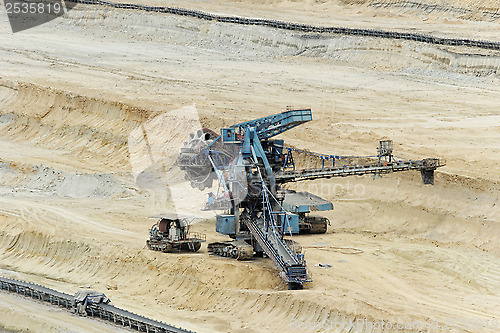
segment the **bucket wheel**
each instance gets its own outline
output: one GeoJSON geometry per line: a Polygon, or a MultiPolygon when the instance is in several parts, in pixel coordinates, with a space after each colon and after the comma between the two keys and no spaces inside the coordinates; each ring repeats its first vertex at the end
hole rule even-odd
{"type": "Polygon", "coordinates": [[[186,180],[190,181],[192,187],[202,190],[208,187],[211,187],[214,179],[216,179],[216,175],[213,171],[213,169],[207,153],[204,149],[208,147],[213,142],[217,135],[212,131],[207,129],[203,129],[190,134],[189,139],[184,144],[178,158],[178,162],[180,169],[185,171],[185,176],[186,180]]]}

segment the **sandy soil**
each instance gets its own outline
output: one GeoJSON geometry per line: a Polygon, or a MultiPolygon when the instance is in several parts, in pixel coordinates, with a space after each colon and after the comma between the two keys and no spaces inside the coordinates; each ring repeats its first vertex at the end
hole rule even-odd
{"type": "MultiPolygon", "coordinates": [[[[303,34],[258,27],[241,27],[162,15],[78,6],[66,16],[43,26],[13,35],[4,16],[0,20],[0,275],[36,282],[71,294],[86,286],[105,291],[116,305],[147,316],[199,332],[281,332],[325,321],[340,324],[355,320],[398,323],[423,323],[422,331],[450,331],[442,326],[452,320],[480,320],[482,327],[457,327],[453,331],[496,332],[491,323],[500,320],[500,168],[499,53],[475,49],[438,47],[405,41],[303,34]],[[336,209],[326,215],[333,222],[328,234],[296,237],[303,247],[314,281],[301,291],[287,291],[269,259],[241,262],[208,256],[205,245],[197,254],[165,254],[149,252],[144,246],[152,220],[147,217],[173,209],[172,194],[166,187],[138,187],[129,153],[129,136],[147,121],[178,108],[195,105],[203,125],[213,129],[277,112],[289,105],[312,108],[315,120],[282,135],[289,145],[326,153],[372,155],[380,138],[394,139],[397,155],[412,158],[441,157],[449,164],[437,173],[435,187],[422,186],[418,174],[390,175],[378,180],[367,177],[305,182],[288,186],[308,190],[333,201],[336,209]],[[329,263],[332,268],[319,268],[319,263],[329,263]]],[[[436,10],[411,2],[225,2],[189,2],[190,7],[248,16],[269,17],[329,25],[363,26],[418,31],[485,39],[498,39],[500,29],[494,15],[499,7],[497,2],[442,1],[436,10]]],[[[85,331],[89,322],[62,312],[0,293],[0,326],[8,330],[85,331]],[[27,320],[26,311],[36,313],[36,319],[27,320]]],[[[213,218],[198,220],[193,229],[207,234],[208,242],[225,238],[215,233],[213,218]]],[[[166,131],[189,132],[184,124],[172,123],[166,131]]],[[[114,331],[115,327],[98,323],[95,330],[114,331]]],[[[302,331],[334,331],[335,327],[323,329],[316,326],[302,331]]],[[[351,331],[378,331],[369,327],[358,327],[351,331]]],[[[187,3],[160,2],[181,6],[187,3]]]]}

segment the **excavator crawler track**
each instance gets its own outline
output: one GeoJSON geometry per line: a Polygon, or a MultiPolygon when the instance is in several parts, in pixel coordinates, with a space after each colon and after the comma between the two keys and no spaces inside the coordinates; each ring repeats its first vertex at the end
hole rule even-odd
{"type": "Polygon", "coordinates": [[[208,252],[220,256],[233,258],[239,260],[247,260],[252,259],[254,254],[253,247],[244,241],[240,240],[234,240],[236,241],[217,242],[208,244],[208,252]]]}

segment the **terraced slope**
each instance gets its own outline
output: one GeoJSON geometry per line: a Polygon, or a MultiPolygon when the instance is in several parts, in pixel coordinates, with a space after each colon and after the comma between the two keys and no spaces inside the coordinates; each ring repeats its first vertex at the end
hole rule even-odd
{"type": "MultiPolygon", "coordinates": [[[[327,321],[342,324],[358,319],[396,323],[437,321],[442,324],[453,318],[499,319],[499,194],[500,169],[498,55],[489,51],[427,46],[408,41],[386,41],[356,37],[327,37],[260,27],[245,27],[153,14],[79,6],[62,19],[21,34],[9,35],[4,18],[1,24],[0,69],[0,274],[36,282],[70,293],[82,285],[105,291],[115,304],[147,316],[200,332],[280,332],[295,325],[327,321]],[[195,103],[203,125],[214,129],[279,111],[287,105],[312,107],[315,121],[286,134],[285,139],[296,147],[341,154],[373,154],[379,138],[393,138],[398,155],[420,158],[439,156],[447,159],[447,168],[437,175],[435,187],[422,187],[417,175],[304,182],[301,188],[335,201],[329,234],[300,238],[314,281],[305,291],[286,291],[268,259],[240,262],[208,256],[205,247],[197,254],[162,254],[149,252],[143,247],[151,223],[147,217],[173,208],[167,188],[144,188],[137,185],[129,157],[128,136],[145,122],[167,112],[195,103]],[[319,263],[330,263],[332,268],[319,268],[319,263]]],[[[447,26],[453,35],[484,23],[488,28],[497,23],[459,21],[448,24],[429,15],[431,21],[418,28],[447,26]]],[[[368,24],[379,21],[367,4],[340,5],[345,13],[362,10],[351,19],[368,24]]],[[[12,315],[0,321],[7,329],[38,329],[32,321],[24,320],[20,310],[9,310],[12,315]]],[[[193,229],[206,233],[209,241],[226,239],[215,233],[213,220],[200,220],[193,229]]],[[[277,15],[299,22],[301,18],[290,3],[277,3],[277,15]]],[[[270,5],[251,7],[243,2],[233,13],[261,12],[270,5]]],[[[406,15],[397,22],[416,22],[421,13],[406,15]]],[[[44,324],[55,332],[59,327],[50,317],[44,324]]],[[[227,8],[208,2],[201,9],[227,8]]],[[[321,20],[321,16],[310,15],[311,24],[321,20]]],[[[26,307],[40,315],[42,309],[26,307]]],[[[479,35],[495,34],[495,28],[479,35]]],[[[178,134],[180,125],[170,124],[178,134]]],[[[386,29],[387,20],[378,25],[386,29]]]]}

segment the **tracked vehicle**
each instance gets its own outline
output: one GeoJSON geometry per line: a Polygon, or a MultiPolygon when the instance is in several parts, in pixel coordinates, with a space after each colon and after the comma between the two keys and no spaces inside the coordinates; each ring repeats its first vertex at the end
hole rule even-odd
{"type": "Polygon", "coordinates": [[[309,214],[333,209],[332,203],[311,193],[284,189],[283,184],[299,181],[370,174],[376,176],[388,173],[412,170],[421,171],[423,184],[434,184],[434,170],[445,164],[443,160],[432,158],[420,160],[403,160],[392,155],[393,145],[391,140],[380,141],[376,156],[344,156],[317,153],[284,146],[284,140],[273,137],[313,119],[311,109],[289,110],[281,113],[245,122],[221,129],[220,135],[208,129],[201,129],[191,134],[180,150],[178,165],[193,188],[203,189],[212,187],[214,179],[218,181],[217,193],[210,193],[204,210],[224,211],[216,216],[216,231],[233,239],[228,241],[209,244],[208,248],[211,253],[238,259],[246,259],[255,253],[265,255],[273,261],[284,281],[288,283],[290,289],[298,289],[311,280],[307,270],[305,258],[292,236],[300,233],[326,233],[329,222],[327,218],[309,214]],[[296,164],[301,154],[306,161],[314,161],[315,167],[301,168],[296,164]]]}
{"type": "Polygon", "coordinates": [[[206,241],[206,235],[199,233],[189,232],[189,223],[187,222],[187,218],[179,216],[175,214],[160,214],[152,217],[160,219],[149,229],[150,238],[147,242],[147,246],[151,250],[163,252],[181,251],[197,252],[201,247],[201,243],[206,241]]]}

